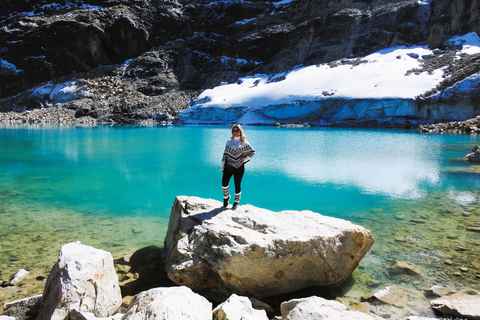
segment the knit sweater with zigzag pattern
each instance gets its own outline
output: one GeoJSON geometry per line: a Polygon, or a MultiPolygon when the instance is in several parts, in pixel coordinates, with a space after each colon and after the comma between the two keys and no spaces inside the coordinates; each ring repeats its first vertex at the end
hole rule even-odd
{"type": "Polygon", "coordinates": [[[236,137],[227,141],[225,149],[222,160],[222,171],[226,163],[238,169],[242,165],[247,162],[251,159],[255,153],[255,151],[251,146],[247,140],[241,141],[240,137],[236,137]],[[241,160],[243,157],[243,161],[241,160]]]}

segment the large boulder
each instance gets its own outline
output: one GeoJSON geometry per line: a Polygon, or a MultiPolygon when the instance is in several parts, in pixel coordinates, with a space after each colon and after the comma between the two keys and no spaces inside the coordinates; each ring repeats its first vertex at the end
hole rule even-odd
{"type": "Polygon", "coordinates": [[[153,320],[175,320],[179,319],[188,320],[212,320],[212,304],[205,298],[195,293],[190,289],[186,287],[168,287],[166,288],[154,288],[147,291],[144,291],[133,297],[122,320],[142,320],[146,319],[153,320]]]}
{"type": "Polygon", "coordinates": [[[274,212],[249,205],[243,205],[234,211],[225,209],[219,201],[195,197],[179,196],[175,200],[171,213],[167,235],[165,240],[166,258],[166,271],[169,278],[179,285],[185,285],[215,300],[224,299],[234,293],[259,299],[264,297],[286,293],[312,286],[328,286],[340,283],[347,279],[373,244],[373,238],[370,231],[344,220],[325,216],[309,211],[290,211],[274,212]]]}
{"type": "Polygon", "coordinates": [[[98,317],[106,317],[115,313],[122,303],[122,299],[117,275],[115,269],[112,255],[108,252],[84,245],[79,242],[72,242],[61,247],[57,263],[53,267],[47,279],[45,288],[40,303],[40,308],[37,319],[63,320],[74,309],[83,312],[91,312],[98,317]]]}

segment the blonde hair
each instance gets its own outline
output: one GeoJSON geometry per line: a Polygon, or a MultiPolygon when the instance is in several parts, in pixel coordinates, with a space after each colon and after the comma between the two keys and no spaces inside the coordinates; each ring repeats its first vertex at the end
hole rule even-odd
{"type": "MultiPolygon", "coordinates": [[[[245,142],[246,138],[245,133],[244,135],[244,131],[241,125],[239,124],[235,124],[232,126],[232,132],[233,130],[234,128],[238,128],[240,131],[240,138],[242,142],[245,142]]],[[[232,138],[231,136],[230,140],[234,139],[233,131],[232,134],[232,138]]]]}

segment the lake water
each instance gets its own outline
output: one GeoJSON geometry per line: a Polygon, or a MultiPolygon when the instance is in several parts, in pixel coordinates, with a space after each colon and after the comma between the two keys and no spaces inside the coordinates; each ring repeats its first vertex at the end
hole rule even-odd
{"type": "MultiPolygon", "coordinates": [[[[354,274],[354,288],[349,289],[351,295],[360,295],[386,283],[405,283],[419,290],[432,285],[477,286],[480,265],[476,262],[480,249],[480,235],[470,227],[480,227],[480,166],[464,162],[461,158],[480,142],[480,137],[463,135],[424,135],[416,131],[321,128],[286,128],[246,126],[247,138],[257,153],[247,165],[242,187],[242,202],[273,210],[310,210],[327,215],[346,219],[372,230],[375,243],[354,274]],[[397,273],[392,267],[398,261],[411,263],[423,276],[416,278],[397,273]]],[[[56,260],[60,246],[71,241],[76,241],[109,251],[116,255],[151,245],[162,246],[173,201],[176,195],[189,195],[222,200],[220,163],[225,143],[231,133],[229,126],[169,126],[147,127],[124,126],[68,127],[40,125],[24,125],[0,124],[0,276],[4,277],[20,268],[49,270],[56,260]]]]}

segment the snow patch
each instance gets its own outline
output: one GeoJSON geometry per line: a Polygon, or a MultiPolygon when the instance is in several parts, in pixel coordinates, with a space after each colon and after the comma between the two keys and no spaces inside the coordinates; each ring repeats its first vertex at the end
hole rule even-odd
{"type": "Polygon", "coordinates": [[[251,21],[255,20],[257,18],[249,18],[251,19],[246,19],[239,21],[235,22],[235,24],[243,25],[246,24],[251,21]]]}
{"type": "MultiPolygon", "coordinates": [[[[179,118],[187,122],[223,122],[260,119],[298,119],[302,116],[313,115],[323,116],[327,110],[320,110],[328,103],[335,100],[337,111],[342,114],[337,118],[355,116],[373,110],[370,115],[391,116],[412,116],[412,101],[418,96],[433,89],[444,80],[444,70],[440,68],[432,72],[422,71],[422,60],[435,54],[427,46],[417,46],[407,47],[403,46],[384,49],[360,59],[346,59],[332,63],[296,68],[287,72],[272,75],[260,74],[241,78],[234,83],[222,85],[202,92],[190,108],[181,112],[179,118]],[[360,106],[348,101],[359,101],[360,106]],[[345,101],[343,107],[337,102],[345,101]],[[248,112],[256,115],[245,116],[248,112]]],[[[480,52],[480,39],[476,33],[470,33],[463,36],[455,37],[449,40],[462,45],[462,52],[468,54],[480,52]]]]}
{"type": "Polygon", "coordinates": [[[281,0],[283,1],[274,2],[274,4],[277,8],[287,4],[289,4],[295,1],[296,0],[281,0]]]}
{"type": "Polygon", "coordinates": [[[453,37],[448,41],[453,41],[455,45],[461,45],[462,47],[462,51],[460,52],[471,55],[473,54],[480,53],[480,38],[475,31],[462,36],[457,36],[453,37]]]}
{"type": "Polygon", "coordinates": [[[75,99],[81,98],[86,96],[86,92],[87,86],[78,84],[75,80],[59,84],[55,84],[49,83],[36,88],[32,93],[32,95],[46,98],[55,104],[75,99]]]}
{"type": "MultiPolygon", "coordinates": [[[[81,9],[88,10],[99,10],[103,8],[99,6],[94,6],[89,4],[85,4],[82,2],[67,2],[63,5],[55,2],[47,4],[46,4],[39,7],[39,9],[44,10],[58,10],[56,11],[63,10],[81,9]]],[[[43,11],[32,11],[30,12],[24,12],[20,13],[20,15],[27,16],[31,17],[45,14],[45,12],[43,11]]]]}
{"type": "Polygon", "coordinates": [[[238,64],[246,64],[249,62],[245,59],[239,59],[223,56],[221,58],[222,63],[227,63],[231,61],[233,61],[238,64]]]}
{"type": "Polygon", "coordinates": [[[8,61],[1,59],[0,60],[0,67],[3,69],[7,69],[16,73],[18,73],[22,71],[22,70],[17,68],[14,64],[8,62],[8,61]]]}

